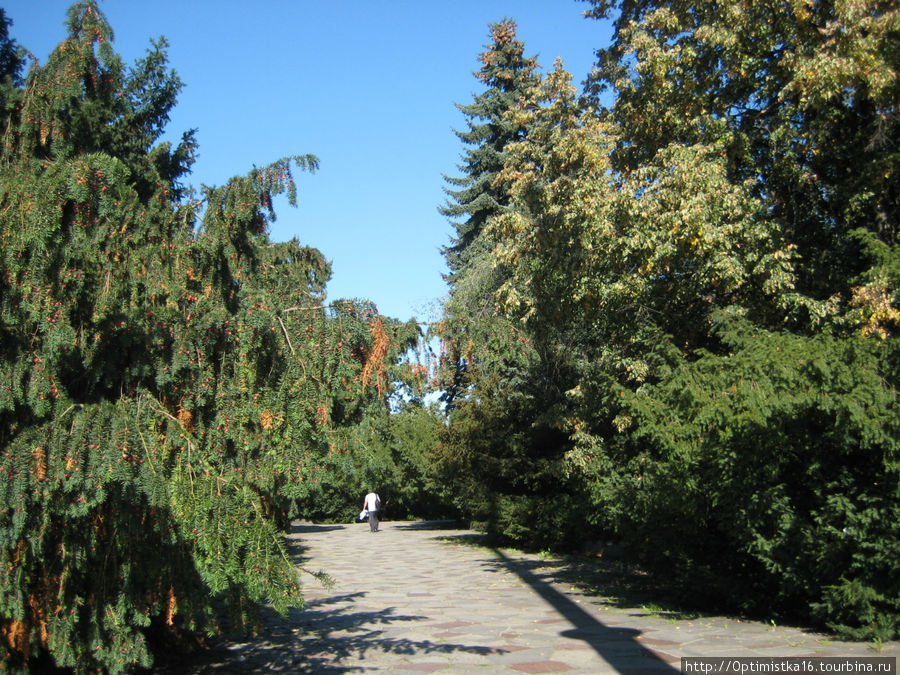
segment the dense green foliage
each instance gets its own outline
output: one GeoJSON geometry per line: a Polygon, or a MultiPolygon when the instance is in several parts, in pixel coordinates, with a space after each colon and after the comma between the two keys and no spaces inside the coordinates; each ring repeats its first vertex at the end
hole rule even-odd
{"type": "MultiPolygon", "coordinates": [[[[375,324],[371,354],[377,353],[380,345],[388,349],[376,388],[381,388],[381,395],[369,398],[356,409],[351,419],[342,419],[330,435],[331,451],[321,461],[320,472],[302,504],[297,505],[295,513],[318,522],[352,522],[358,517],[364,494],[376,490],[382,499],[382,517],[394,520],[414,518],[453,518],[458,514],[454,505],[443,500],[436,477],[431,470],[430,463],[439,429],[443,427],[444,417],[433,405],[429,406],[418,395],[427,385],[425,371],[409,361],[409,353],[421,339],[416,324],[396,324],[383,327],[375,324]]],[[[367,377],[365,367],[362,374],[364,383],[367,377]]]]}
{"type": "Polygon", "coordinates": [[[119,671],[152,662],[148,637],[186,629],[212,632],[250,623],[262,602],[281,610],[303,602],[299,579],[280,535],[291,516],[346,522],[355,518],[366,490],[380,491],[389,517],[464,515],[501,539],[539,548],[581,548],[599,538],[619,540],[641,565],[662,575],[686,602],[759,614],[796,616],[856,638],[890,639],[900,633],[900,415],[898,409],[900,298],[897,39],[900,11],[891,2],[687,2],[590,0],[589,16],[612,19],[615,31],[581,93],[561,62],[542,74],[508,19],[492,25],[476,78],[485,90],[464,106],[463,159],[442,210],[456,228],[446,252],[451,293],[432,334],[381,316],[368,301],[325,301],[330,268],[319,250],[267,237],[276,198],[297,202],[292,172],[317,170],[312,155],[285,158],[198,193],[185,185],[197,147],[192,131],[173,144],[161,139],[182,84],[168,66],[164,39],[152,43],[144,58],[126,67],[113,50],[112,31],[93,0],[72,7],[67,40],[23,77],[24,58],[0,9],[0,647],[5,668],[24,668],[40,657],[74,669],[119,671]],[[408,362],[414,345],[425,351],[440,338],[439,362],[408,362]]]}
{"type": "Polygon", "coordinates": [[[20,84],[12,67],[3,85],[0,157],[0,560],[0,632],[4,667],[22,667],[39,656],[81,671],[100,668],[114,672],[136,665],[149,665],[148,632],[187,629],[213,631],[251,621],[261,602],[282,610],[302,602],[299,577],[285,550],[280,531],[292,510],[300,513],[340,452],[337,442],[374,403],[385,400],[389,365],[415,335],[415,326],[401,326],[357,302],[322,304],[330,269],[321,253],[293,242],[272,243],[266,233],[277,195],[296,201],[292,170],[315,170],[315,156],[288,157],[196,195],[181,184],[191,165],[196,142],[188,131],[177,146],[159,141],[182,83],[166,66],[165,41],[154,42],[144,58],[128,69],[113,51],[111,29],[92,0],[70,9],[69,35],[43,66],[35,64],[20,84]]]}
{"type": "Polygon", "coordinates": [[[748,3],[618,2],[593,0],[589,15],[614,21],[614,42],[598,52],[597,67],[580,97],[560,62],[504,114],[508,125],[526,131],[503,147],[504,164],[491,185],[503,209],[493,213],[468,247],[489,252],[487,268],[463,267],[452,278],[446,321],[452,326],[471,287],[490,293],[469,307],[483,317],[482,343],[461,351],[447,327],[450,372],[467,372],[434,458],[463,511],[502,537],[533,546],[577,546],[599,537],[620,539],[641,563],[665,574],[686,601],[766,614],[799,616],[855,637],[891,638],[900,632],[898,372],[897,332],[900,321],[900,237],[897,183],[897,33],[900,14],[893,3],[748,3]]]}
{"type": "Polygon", "coordinates": [[[377,403],[367,410],[358,425],[344,429],[337,442],[340,450],[325,460],[327,475],[321,478],[316,490],[310,494],[305,516],[316,521],[347,523],[357,519],[365,492],[375,490],[382,499],[382,518],[401,520],[412,518],[443,519],[453,518],[459,515],[454,505],[441,498],[441,485],[430,464],[438,429],[444,424],[440,412],[416,403],[402,403],[389,410],[377,403]]]}

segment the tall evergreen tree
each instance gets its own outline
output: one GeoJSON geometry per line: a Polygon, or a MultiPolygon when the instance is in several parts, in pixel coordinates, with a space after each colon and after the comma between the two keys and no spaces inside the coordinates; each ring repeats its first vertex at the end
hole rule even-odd
{"type": "Polygon", "coordinates": [[[449,406],[472,385],[475,360],[488,367],[494,358],[481,349],[492,341],[490,335],[510,335],[509,327],[497,328],[493,294],[504,281],[505,271],[495,266],[492,256],[493,244],[484,234],[487,221],[508,209],[509,197],[495,182],[505,160],[507,145],[527,135],[527,130],[506,114],[528,95],[539,80],[536,58],[526,58],[524,44],[516,38],[516,22],[506,19],[490,25],[491,41],[479,58],[483,67],[474,75],[486,88],[470,105],[457,105],[467,118],[468,130],[456,132],[466,149],[460,177],[445,179],[453,187],[446,189],[450,199],[440,212],[453,219],[456,235],[444,252],[449,269],[450,296],[438,331],[443,341],[444,356],[442,369],[445,401],[449,406]]]}
{"type": "MultiPolygon", "coordinates": [[[[498,536],[534,546],[546,546],[555,541],[573,542],[575,520],[565,520],[581,510],[579,504],[587,504],[579,487],[560,472],[562,458],[569,444],[558,416],[571,378],[570,354],[559,348],[559,343],[523,329],[521,316],[507,308],[524,298],[512,298],[525,276],[526,294],[542,289],[554,274],[563,274],[569,264],[563,250],[545,261],[544,271],[561,264],[561,268],[537,279],[532,261],[509,254],[514,247],[538,231],[523,234],[515,228],[528,219],[531,205],[516,192],[520,185],[510,176],[527,161],[516,159],[521,147],[553,145],[552,125],[537,114],[549,106],[557,124],[566,129],[579,125],[580,111],[566,86],[560,64],[546,79],[535,75],[503,117],[503,127],[521,130],[503,146],[503,165],[492,179],[491,188],[505,200],[506,206],[490,214],[468,251],[468,259],[454,280],[445,311],[446,345],[451,349],[447,373],[447,400],[451,401],[450,423],[435,453],[435,465],[448,476],[463,510],[498,536]]],[[[550,160],[543,168],[549,175],[558,167],[550,160]]],[[[559,317],[559,306],[547,308],[559,317]]]]}
{"type": "Polygon", "coordinates": [[[189,132],[176,149],[158,141],[181,83],[166,68],[165,43],[159,40],[133,70],[124,68],[111,46],[112,32],[94,0],[84,0],[70,9],[67,36],[43,67],[33,66],[22,88],[12,90],[0,143],[0,639],[4,666],[25,669],[41,655],[67,668],[116,672],[151,663],[147,633],[241,627],[266,602],[281,611],[303,602],[297,571],[287,554],[280,529],[293,501],[302,503],[327,476],[342,426],[355,424],[364,408],[383,397],[386,365],[401,348],[402,328],[351,305],[322,307],[330,269],[322,254],[295,241],[273,244],[266,235],[275,196],[284,193],[295,204],[294,169],[314,171],[318,160],[309,155],[283,159],[195,195],[178,185],[190,166],[194,143],[189,132]]]}
{"type": "Polygon", "coordinates": [[[468,250],[479,237],[487,221],[508,207],[509,199],[493,183],[503,165],[506,145],[525,136],[526,130],[505,116],[537,82],[537,63],[534,57],[526,58],[524,45],[516,36],[517,24],[509,18],[490,25],[491,42],[480,56],[482,66],[475,76],[485,88],[470,104],[457,104],[458,109],[465,115],[468,130],[455,132],[465,147],[463,162],[459,167],[462,177],[444,177],[451,187],[446,189],[450,199],[440,212],[454,221],[456,235],[445,253],[451,273],[451,281],[472,255],[468,250]]]}

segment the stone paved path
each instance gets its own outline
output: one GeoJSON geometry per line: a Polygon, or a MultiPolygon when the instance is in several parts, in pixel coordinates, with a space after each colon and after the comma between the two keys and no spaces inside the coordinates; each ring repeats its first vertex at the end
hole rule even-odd
{"type": "Polygon", "coordinates": [[[886,644],[877,652],[867,643],[843,643],[797,629],[719,617],[684,617],[645,605],[631,606],[605,588],[602,577],[581,586],[573,583],[571,564],[538,556],[465,544],[477,536],[469,531],[443,529],[438,523],[385,523],[378,533],[369,533],[367,524],[325,526],[295,524],[291,537],[299,564],[308,569],[328,571],[336,585],[326,590],[308,575],[304,592],[309,606],[285,619],[271,618],[264,635],[251,643],[223,645],[189,670],[198,673],[304,672],[323,673],[382,672],[410,673],[678,673],[681,656],[865,656],[898,657],[900,643],[886,644]]]}

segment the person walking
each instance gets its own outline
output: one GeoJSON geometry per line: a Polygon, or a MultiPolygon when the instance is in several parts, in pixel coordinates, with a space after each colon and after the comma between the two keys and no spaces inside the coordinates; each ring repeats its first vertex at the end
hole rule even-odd
{"type": "Polygon", "coordinates": [[[373,491],[365,495],[363,508],[368,514],[368,518],[371,532],[377,532],[379,525],[379,512],[381,505],[381,498],[373,491]]]}

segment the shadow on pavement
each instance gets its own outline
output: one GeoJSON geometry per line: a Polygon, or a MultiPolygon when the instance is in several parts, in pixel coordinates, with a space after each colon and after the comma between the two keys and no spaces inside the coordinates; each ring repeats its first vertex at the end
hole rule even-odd
{"type": "Polygon", "coordinates": [[[561,637],[582,641],[595,650],[599,656],[620,672],[642,672],[646,670],[662,673],[676,673],[681,671],[665,661],[636,640],[643,633],[635,629],[608,626],[597,619],[564,594],[555,589],[550,581],[533,571],[535,562],[514,560],[496,548],[492,548],[499,561],[488,563],[498,569],[504,569],[514,573],[527,584],[563,618],[570,624],[571,628],[560,632],[561,637]]]}
{"type": "MultiPolygon", "coordinates": [[[[577,588],[579,593],[605,605],[628,610],[635,616],[656,616],[661,618],[677,620],[690,620],[705,616],[701,611],[683,608],[673,598],[665,586],[655,582],[651,576],[617,560],[565,557],[546,560],[522,559],[514,561],[522,569],[530,570],[538,580],[577,588]],[[637,608],[646,611],[633,611],[637,608]]],[[[496,547],[491,544],[487,534],[475,532],[438,537],[438,539],[449,543],[479,547],[496,553],[496,547]]],[[[728,617],[738,621],[740,617],[728,617]]]]}
{"type": "Polygon", "coordinates": [[[454,520],[435,520],[433,521],[414,521],[406,523],[399,523],[395,522],[391,524],[395,529],[406,530],[456,530],[460,529],[461,525],[460,521],[454,520]]]}
{"type": "Polygon", "coordinates": [[[360,659],[385,653],[402,655],[449,654],[461,652],[483,655],[504,652],[494,648],[387,637],[385,633],[394,623],[419,621],[428,618],[420,615],[398,614],[393,606],[375,612],[335,608],[336,604],[361,600],[366,593],[353,593],[312,602],[303,610],[291,610],[284,619],[271,612],[264,617],[263,640],[249,638],[247,643],[230,642],[223,643],[187,668],[176,671],[183,673],[345,673],[372,670],[363,666],[353,667],[342,665],[341,661],[348,658],[360,659]]]}
{"type": "Polygon", "coordinates": [[[345,529],[346,525],[318,525],[310,523],[293,522],[288,533],[291,535],[305,533],[312,533],[325,532],[345,529]]]}

